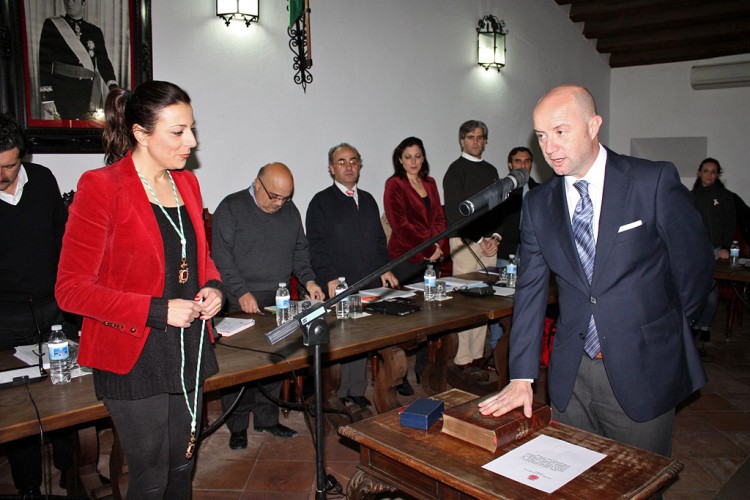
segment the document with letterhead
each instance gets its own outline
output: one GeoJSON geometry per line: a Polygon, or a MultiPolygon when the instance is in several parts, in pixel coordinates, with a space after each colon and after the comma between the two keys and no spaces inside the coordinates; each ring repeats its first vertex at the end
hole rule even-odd
{"type": "Polygon", "coordinates": [[[526,485],[547,493],[552,493],[569,482],[606,457],[606,455],[557,439],[544,435],[540,435],[521,446],[484,465],[483,468],[526,485]]]}

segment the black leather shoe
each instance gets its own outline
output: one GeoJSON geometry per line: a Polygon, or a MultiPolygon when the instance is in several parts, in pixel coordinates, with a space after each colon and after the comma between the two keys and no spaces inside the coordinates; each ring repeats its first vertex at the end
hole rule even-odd
{"type": "Polygon", "coordinates": [[[399,386],[397,390],[398,393],[404,396],[410,396],[414,395],[414,390],[410,384],[406,376],[405,378],[404,376],[402,385],[399,386]]]}
{"type": "Polygon", "coordinates": [[[232,432],[230,437],[229,444],[229,448],[233,450],[239,450],[246,449],[248,444],[247,431],[243,430],[238,432],[232,432]]]}
{"type": "Polygon", "coordinates": [[[265,427],[260,427],[254,426],[254,430],[257,432],[267,432],[275,436],[283,438],[289,438],[293,437],[297,435],[296,431],[281,424],[276,424],[271,426],[265,427]]]}
{"type": "Polygon", "coordinates": [[[41,493],[39,488],[34,488],[26,490],[19,490],[17,496],[21,499],[30,499],[41,498],[41,493]]]}

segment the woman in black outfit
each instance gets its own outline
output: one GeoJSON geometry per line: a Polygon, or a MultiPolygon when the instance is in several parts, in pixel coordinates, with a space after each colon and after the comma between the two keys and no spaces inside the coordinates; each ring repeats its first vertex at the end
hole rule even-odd
{"type": "MultiPolygon", "coordinates": [[[[699,212],[706,227],[717,258],[725,259],[729,258],[729,251],[735,232],[736,220],[734,203],[732,193],[725,188],[719,177],[723,172],[718,160],[711,158],[706,158],[701,163],[698,170],[698,175],[692,190],[695,207],[699,212]]],[[[699,329],[700,340],[704,342],[710,340],[710,328],[714,318],[718,304],[718,292],[715,286],[708,296],[706,304],[700,317],[693,327],[694,331],[699,329]]]]}

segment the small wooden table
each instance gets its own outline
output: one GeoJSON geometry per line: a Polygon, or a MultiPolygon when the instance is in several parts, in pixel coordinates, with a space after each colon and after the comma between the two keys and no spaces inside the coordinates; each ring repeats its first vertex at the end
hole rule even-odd
{"type": "MultiPolygon", "coordinates": [[[[682,464],[671,459],[561,424],[554,423],[495,454],[443,434],[439,422],[426,431],[400,426],[398,409],[378,416],[339,428],[340,434],[359,443],[361,462],[348,484],[347,493],[350,499],[360,499],[379,493],[400,491],[419,498],[438,499],[489,498],[548,498],[550,495],[484,469],[482,465],[541,434],[564,440],[606,454],[607,457],[552,494],[556,498],[648,498],[674,478],[683,468],[682,464]]],[[[444,402],[447,408],[474,398],[472,394],[454,389],[434,396],[444,402]]]]}

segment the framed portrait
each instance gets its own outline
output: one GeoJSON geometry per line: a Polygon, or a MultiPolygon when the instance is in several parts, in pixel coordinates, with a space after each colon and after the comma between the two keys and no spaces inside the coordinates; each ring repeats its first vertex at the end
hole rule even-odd
{"type": "Polygon", "coordinates": [[[34,153],[102,153],[101,137],[104,126],[104,104],[108,91],[118,86],[131,90],[140,83],[152,79],[150,0],[0,0],[0,111],[14,116],[25,128],[34,153]]]}

